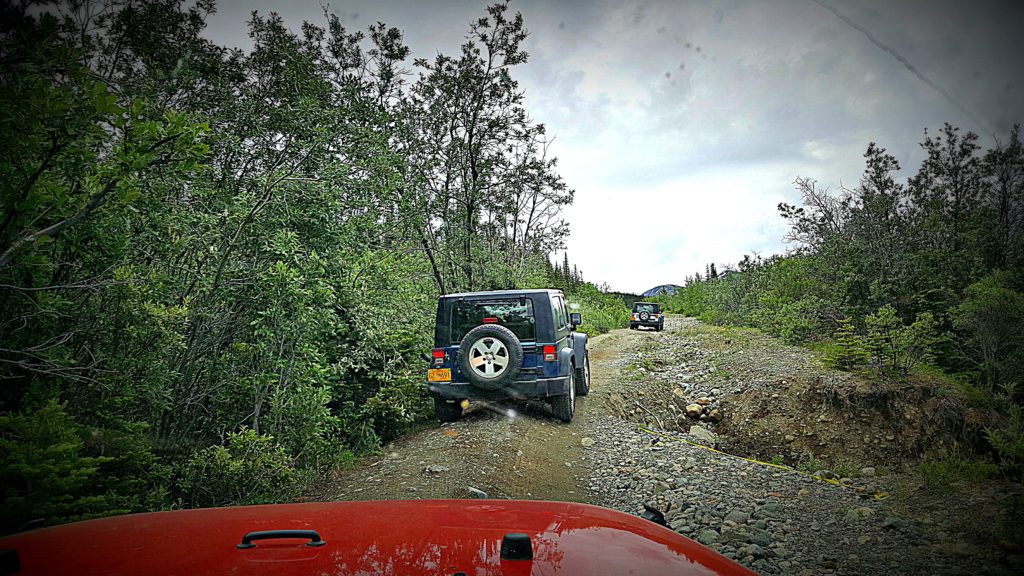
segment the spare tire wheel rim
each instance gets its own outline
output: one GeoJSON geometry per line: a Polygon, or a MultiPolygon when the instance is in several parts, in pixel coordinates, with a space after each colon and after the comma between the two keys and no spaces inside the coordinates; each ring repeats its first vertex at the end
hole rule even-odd
{"type": "Polygon", "coordinates": [[[649,318],[649,314],[646,312],[642,312],[640,315],[640,319],[645,321],[649,318]]]}
{"type": "Polygon", "coordinates": [[[477,376],[488,380],[496,378],[505,372],[509,363],[509,353],[507,347],[498,339],[490,336],[486,336],[476,341],[470,348],[468,361],[477,376]]]}

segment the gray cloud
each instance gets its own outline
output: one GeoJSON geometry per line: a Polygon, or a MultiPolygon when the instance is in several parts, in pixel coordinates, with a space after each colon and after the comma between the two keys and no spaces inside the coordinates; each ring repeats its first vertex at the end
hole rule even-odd
{"type": "MultiPolygon", "coordinates": [[[[1005,136],[1014,122],[1024,120],[1024,66],[1018,56],[1019,31],[1024,23],[1024,3],[937,1],[875,3],[864,0],[824,0],[859,28],[852,27],[814,0],[755,1],[751,0],[637,1],[572,1],[513,0],[512,9],[521,11],[532,34],[525,43],[531,60],[514,73],[525,90],[530,115],[548,126],[564,178],[578,193],[567,214],[573,226],[569,255],[592,281],[608,281],[614,288],[639,291],[663,282],[677,282],[711,262],[735,261],[748,251],[780,252],[784,225],[774,212],[779,200],[795,200],[792,182],[797,175],[816,177],[827,185],[855,185],[862,169],[862,155],[868,141],[876,141],[896,155],[910,173],[920,159],[922,130],[949,122],[978,131],[970,114],[992,129],[981,140],[1005,136]],[[630,227],[631,218],[645,223],[630,227]]],[[[441,1],[404,2],[360,0],[337,6],[352,29],[379,20],[403,29],[415,56],[457,52],[469,21],[481,15],[487,2],[441,1]]],[[[227,2],[211,23],[210,36],[223,42],[245,44],[243,20],[254,5],[227,2]]],[[[254,6],[264,12],[277,8],[291,25],[321,18],[319,4],[264,0],[254,6]]]]}

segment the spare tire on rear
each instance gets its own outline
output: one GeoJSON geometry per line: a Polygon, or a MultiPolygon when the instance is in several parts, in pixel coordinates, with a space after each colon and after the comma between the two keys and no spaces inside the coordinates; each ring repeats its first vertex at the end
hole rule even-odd
{"type": "Polygon", "coordinates": [[[494,324],[483,324],[469,331],[460,343],[458,363],[463,376],[472,384],[482,389],[495,390],[513,382],[520,373],[523,360],[523,351],[517,336],[508,328],[494,324]]]}

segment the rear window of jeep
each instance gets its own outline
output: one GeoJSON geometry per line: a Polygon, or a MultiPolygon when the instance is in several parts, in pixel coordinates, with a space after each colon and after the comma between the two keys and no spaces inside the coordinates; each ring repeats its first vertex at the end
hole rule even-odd
{"type": "Polygon", "coordinates": [[[637,313],[645,312],[652,313],[660,313],[660,306],[655,304],[635,304],[633,311],[637,313]]]}
{"type": "Polygon", "coordinates": [[[508,328],[522,341],[536,341],[536,327],[533,304],[529,298],[503,299],[472,301],[457,301],[451,305],[449,321],[451,343],[459,343],[470,330],[482,324],[497,324],[508,328]]]}

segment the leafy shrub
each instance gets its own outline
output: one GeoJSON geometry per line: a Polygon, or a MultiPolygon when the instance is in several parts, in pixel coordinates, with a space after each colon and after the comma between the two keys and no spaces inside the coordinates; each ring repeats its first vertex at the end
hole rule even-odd
{"type": "Polygon", "coordinates": [[[1024,407],[1012,402],[1015,390],[1015,385],[1004,386],[1003,393],[997,395],[997,403],[1004,407],[1006,414],[1006,421],[1003,426],[986,429],[986,436],[999,456],[1001,468],[1009,474],[1016,475],[1020,482],[1024,485],[1024,407]]]}
{"type": "Polygon", "coordinates": [[[259,434],[247,428],[239,432],[228,434],[226,446],[212,446],[194,453],[183,465],[179,472],[178,487],[183,504],[190,507],[205,507],[279,502],[293,496],[295,471],[289,457],[282,448],[272,437],[259,434]]]}
{"type": "Polygon", "coordinates": [[[817,307],[815,302],[809,299],[786,302],[782,302],[776,298],[765,296],[749,316],[751,324],[770,334],[777,336],[788,343],[798,343],[808,341],[821,331],[821,325],[817,318],[817,307]]]}
{"type": "Polygon", "coordinates": [[[827,365],[847,370],[867,364],[870,359],[870,351],[863,337],[857,333],[852,319],[846,318],[838,321],[838,326],[834,335],[834,341],[826,349],[825,357],[827,365]]]}
{"type": "Polygon", "coordinates": [[[912,368],[919,364],[929,362],[933,359],[932,350],[939,337],[936,328],[936,323],[931,313],[927,312],[920,313],[910,326],[905,325],[892,306],[886,305],[873,314],[868,316],[866,320],[868,331],[867,342],[879,371],[906,376],[912,368]]]}
{"type": "Polygon", "coordinates": [[[620,299],[610,294],[602,292],[592,284],[584,283],[573,287],[567,296],[572,311],[581,313],[583,323],[580,325],[580,330],[592,335],[604,333],[612,329],[626,327],[629,322],[629,311],[620,299]]]}
{"type": "Polygon", "coordinates": [[[154,459],[139,430],[131,428],[124,432],[109,430],[90,431],[78,424],[67,412],[65,405],[55,400],[50,400],[38,408],[0,417],[0,492],[2,499],[0,506],[0,530],[9,531],[32,519],[43,518],[50,524],[136,511],[161,505],[162,491],[151,484],[140,470],[153,469],[154,459]],[[87,436],[93,444],[102,442],[104,455],[92,455],[84,440],[87,436]]]}
{"type": "Polygon", "coordinates": [[[1002,382],[1010,381],[1024,370],[1024,294],[1009,288],[1011,277],[1005,272],[996,272],[967,288],[964,301],[952,311],[954,325],[965,334],[965,354],[971,363],[979,368],[987,385],[992,388],[1002,382]]]}

